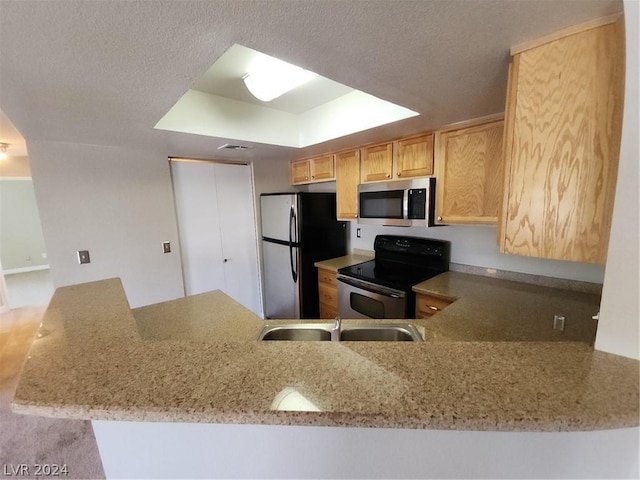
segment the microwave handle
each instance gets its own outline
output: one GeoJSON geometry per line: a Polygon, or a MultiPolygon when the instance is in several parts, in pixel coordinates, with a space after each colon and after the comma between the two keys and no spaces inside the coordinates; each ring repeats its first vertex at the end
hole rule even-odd
{"type": "Polygon", "coordinates": [[[409,219],[409,194],[410,196],[411,189],[405,189],[403,193],[403,216],[404,220],[409,219]]]}

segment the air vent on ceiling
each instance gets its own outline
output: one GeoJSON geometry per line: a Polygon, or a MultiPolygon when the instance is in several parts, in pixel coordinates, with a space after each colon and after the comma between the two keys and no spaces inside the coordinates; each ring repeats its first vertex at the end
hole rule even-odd
{"type": "Polygon", "coordinates": [[[250,149],[252,147],[244,145],[232,144],[225,144],[219,147],[218,146],[218,150],[223,149],[237,150],[241,151],[250,149]]]}

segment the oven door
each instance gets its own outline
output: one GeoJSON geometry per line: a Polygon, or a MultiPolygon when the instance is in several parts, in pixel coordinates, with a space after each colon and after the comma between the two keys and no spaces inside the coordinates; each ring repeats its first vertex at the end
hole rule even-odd
{"type": "Polygon", "coordinates": [[[368,318],[379,319],[405,318],[408,298],[404,291],[392,289],[369,282],[356,279],[339,274],[337,278],[338,282],[338,313],[341,318],[350,319],[368,318]]]}

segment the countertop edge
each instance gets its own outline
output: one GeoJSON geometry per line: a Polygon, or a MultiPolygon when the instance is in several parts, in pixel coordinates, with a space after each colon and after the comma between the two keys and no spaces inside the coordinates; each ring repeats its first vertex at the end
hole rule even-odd
{"type": "Polygon", "coordinates": [[[314,263],[315,267],[337,272],[338,269],[366,262],[374,259],[374,257],[366,255],[358,254],[349,254],[344,256],[320,261],[314,263]]]}
{"type": "Polygon", "coordinates": [[[639,426],[638,419],[631,415],[621,418],[612,419],[605,416],[594,422],[585,423],[583,419],[577,418],[556,419],[552,422],[522,419],[505,422],[495,418],[440,418],[392,417],[387,414],[363,414],[343,412],[268,411],[262,412],[187,411],[177,408],[165,410],[146,407],[141,411],[108,407],[100,408],[85,406],[41,406],[14,402],[11,406],[13,412],[18,414],[82,420],[188,423],[248,424],[255,425],[343,427],[358,428],[396,428],[420,430],[481,431],[512,432],[583,432],[635,428],[639,426]]]}

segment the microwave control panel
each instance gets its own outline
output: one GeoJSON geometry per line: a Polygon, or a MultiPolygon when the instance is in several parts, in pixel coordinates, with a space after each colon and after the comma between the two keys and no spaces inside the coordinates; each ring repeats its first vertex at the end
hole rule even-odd
{"type": "Polygon", "coordinates": [[[408,219],[426,219],[426,200],[427,190],[424,188],[420,188],[418,189],[411,189],[407,192],[409,193],[408,200],[408,219]]]}

